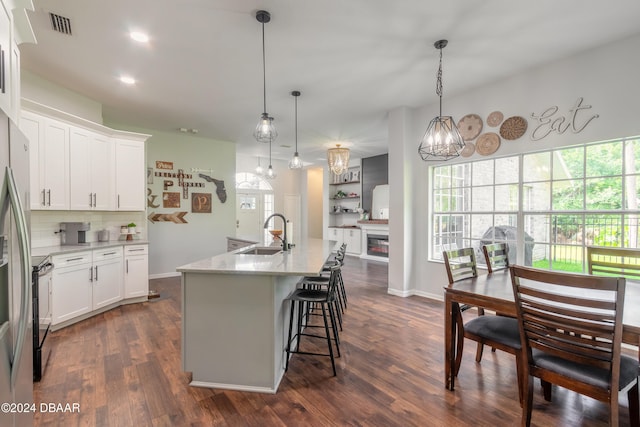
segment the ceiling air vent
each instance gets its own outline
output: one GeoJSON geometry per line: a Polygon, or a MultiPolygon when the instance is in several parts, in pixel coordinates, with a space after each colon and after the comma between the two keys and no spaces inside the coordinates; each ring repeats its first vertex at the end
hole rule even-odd
{"type": "Polygon", "coordinates": [[[52,26],[52,29],[63,34],[72,35],[70,19],[53,13],[49,13],[52,26]]]}

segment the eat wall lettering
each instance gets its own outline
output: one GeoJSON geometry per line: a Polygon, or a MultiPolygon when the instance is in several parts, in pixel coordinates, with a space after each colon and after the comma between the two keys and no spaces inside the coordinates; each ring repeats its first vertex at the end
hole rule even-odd
{"type": "Polygon", "coordinates": [[[579,133],[593,120],[599,117],[599,114],[587,115],[587,110],[591,109],[592,105],[583,105],[583,98],[579,97],[566,116],[558,114],[559,106],[553,106],[548,108],[539,114],[531,113],[531,118],[538,123],[531,135],[531,140],[537,141],[543,139],[551,133],[564,134],[568,129],[573,133],[579,133]]]}

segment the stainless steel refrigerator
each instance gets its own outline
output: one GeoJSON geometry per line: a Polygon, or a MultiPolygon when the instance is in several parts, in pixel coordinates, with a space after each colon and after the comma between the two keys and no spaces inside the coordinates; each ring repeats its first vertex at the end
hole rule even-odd
{"type": "Polygon", "coordinates": [[[3,406],[0,410],[0,426],[29,426],[33,424],[33,366],[31,272],[30,241],[29,182],[29,142],[14,123],[0,109],[0,306],[0,402],[3,406]]]}

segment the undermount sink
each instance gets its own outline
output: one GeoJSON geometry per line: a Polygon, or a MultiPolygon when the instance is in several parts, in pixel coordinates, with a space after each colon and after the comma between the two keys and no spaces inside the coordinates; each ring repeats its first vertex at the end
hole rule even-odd
{"type": "Polygon", "coordinates": [[[243,254],[256,255],[273,255],[282,252],[282,248],[278,247],[256,247],[242,251],[236,253],[239,255],[243,254]]]}

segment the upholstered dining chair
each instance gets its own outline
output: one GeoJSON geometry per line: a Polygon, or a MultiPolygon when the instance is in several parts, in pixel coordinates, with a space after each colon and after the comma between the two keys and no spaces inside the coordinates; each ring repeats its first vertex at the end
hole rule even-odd
{"type": "Polygon", "coordinates": [[[588,246],[587,253],[588,273],[594,275],[624,277],[629,280],[640,282],[640,249],[619,248],[607,247],[596,247],[588,246]]]}
{"type": "Polygon", "coordinates": [[[510,269],[522,344],[523,362],[522,369],[521,394],[523,398],[522,426],[530,426],[533,403],[533,377],[540,378],[544,388],[550,388],[552,383],[607,403],[610,407],[610,426],[618,426],[619,413],[618,392],[628,392],[631,426],[639,424],[638,382],[639,368],[638,361],[633,358],[621,355],[622,323],[625,289],[625,279],[621,277],[603,277],[547,271],[511,265],[510,269]]]}
{"type": "MultiPolygon", "coordinates": [[[[509,353],[516,356],[516,364],[519,365],[521,345],[517,320],[511,317],[488,315],[484,315],[484,311],[478,308],[479,315],[464,323],[461,313],[471,307],[457,306],[455,315],[458,333],[456,347],[455,374],[457,374],[460,368],[465,338],[478,342],[476,354],[476,362],[481,363],[483,345],[487,345],[509,353]]],[[[464,248],[443,252],[444,259],[450,286],[454,286],[455,282],[466,279],[477,277],[477,268],[474,248],[464,248]]]]}

